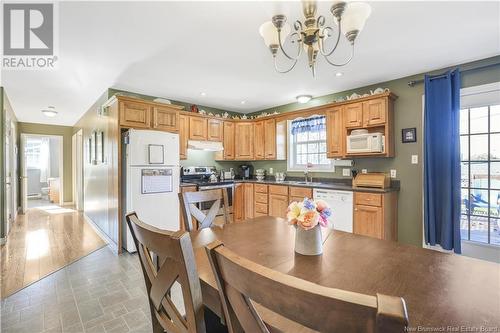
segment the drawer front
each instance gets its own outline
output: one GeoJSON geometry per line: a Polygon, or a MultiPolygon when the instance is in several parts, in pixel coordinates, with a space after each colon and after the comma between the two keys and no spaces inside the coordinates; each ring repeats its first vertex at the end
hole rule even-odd
{"type": "Polygon", "coordinates": [[[312,198],[312,189],[308,188],[298,187],[289,187],[289,195],[295,197],[300,197],[303,199],[304,197],[311,198],[312,198]]]}
{"type": "Polygon", "coordinates": [[[255,196],[255,201],[259,203],[262,203],[267,205],[268,202],[268,198],[267,193],[257,193],[256,191],[255,196]]]}
{"type": "Polygon", "coordinates": [[[376,206],[379,207],[382,205],[382,194],[371,193],[359,192],[355,192],[355,204],[358,205],[376,206]]]}
{"type": "Polygon", "coordinates": [[[268,212],[268,207],[267,203],[255,203],[255,212],[258,213],[267,214],[268,212]]]}
{"type": "Polygon", "coordinates": [[[284,195],[288,195],[288,186],[276,185],[269,185],[268,188],[269,193],[271,194],[284,195]]]}
{"type": "Polygon", "coordinates": [[[268,187],[267,185],[259,184],[255,184],[255,186],[254,184],[255,192],[262,193],[268,193],[268,187]]]}

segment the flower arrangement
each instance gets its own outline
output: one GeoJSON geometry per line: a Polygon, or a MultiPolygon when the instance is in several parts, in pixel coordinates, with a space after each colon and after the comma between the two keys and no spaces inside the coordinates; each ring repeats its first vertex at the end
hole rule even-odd
{"type": "Polygon", "coordinates": [[[303,202],[292,202],[289,206],[287,210],[287,218],[290,224],[299,226],[305,230],[309,230],[315,227],[319,224],[320,226],[324,227],[328,226],[328,217],[330,217],[332,213],[331,209],[328,206],[323,200],[313,200],[308,198],[304,198],[303,202]]]}

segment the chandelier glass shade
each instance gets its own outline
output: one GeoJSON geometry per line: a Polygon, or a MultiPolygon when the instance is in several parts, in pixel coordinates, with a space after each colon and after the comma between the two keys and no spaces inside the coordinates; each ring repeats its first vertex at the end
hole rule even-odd
{"type": "Polygon", "coordinates": [[[327,63],[333,66],[343,66],[349,63],[354,55],[354,44],[357,37],[364,27],[366,21],[371,13],[371,7],[367,3],[359,2],[348,3],[341,1],[332,4],[330,11],[334,19],[335,26],[327,26],[325,16],[321,15],[317,16],[317,1],[302,1],[304,18],[303,22],[298,20],[293,23],[293,33],[285,15],[278,14],[273,16],[271,21],[266,22],[261,25],[259,31],[266,45],[272,53],[275,69],[280,73],[290,72],[295,66],[303,52],[307,54],[308,64],[314,78],[317,59],[319,54],[323,56],[327,63]],[[333,62],[330,58],[337,48],[342,34],[351,45],[351,53],[348,59],[340,63],[333,62]],[[277,63],[277,55],[280,51],[292,63],[288,68],[280,69],[277,63]],[[296,45],[294,54],[290,54],[284,47],[285,41],[296,45]],[[329,50],[325,45],[327,41],[331,45],[329,50]]]}

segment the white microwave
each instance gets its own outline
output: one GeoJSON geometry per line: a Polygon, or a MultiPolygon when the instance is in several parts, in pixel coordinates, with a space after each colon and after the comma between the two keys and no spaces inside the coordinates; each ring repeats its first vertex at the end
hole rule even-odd
{"type": "Polygon", "coordinates": [[[384,150],[384,146],[385,136],[381,133],[368,133],[364,134],[360,134],[352,135],[347,136],[347,153],[382,153],[384,150]]]}

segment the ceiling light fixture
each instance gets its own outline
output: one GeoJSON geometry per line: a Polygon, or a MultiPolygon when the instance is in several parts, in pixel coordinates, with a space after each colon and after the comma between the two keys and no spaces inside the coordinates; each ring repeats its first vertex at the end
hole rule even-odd
{"type": "Polygon", "coordinates": [[[343,76],[343,73],[342,72],[338,72],[335,74],[338,78],[339,77],[343,76]]]}
{"type": "Polygon", "coordinates": [[[310,95],[300,95],[296,97],[298,103],[304,104],[305,103],[309,102],[312,98],[312,96],[310,95]]]}
{"type": "Polygon", "coordinates": [[[49,106],[45,109],[42,109],[41,111],[45,116],[50,117],[55,117],[58,113],[55,109],[55,107],[53,106],[49,106]]]}
{"type": "Polygon", "coordinates": [[[244,99],[242,102],[241,100],[241,103],[242,105],[247,103],[246,102],[244,99]]]}
{"type": "Polygon", "coordinates": [[[290,34],[290,26],[286,23],[287,17],[281,14],[272,16],[272,20],[261,25],[259,31],[266,45],[272,53],[275,69],[280,73],[286,73],[292,70],[295,66],[303,51],[307,53],[308,63],[314,78],[318,53],[320,53],[331,66],[343,66],[347,64],[352,60],[354,53],[354,43],[357,37],[363,28],[367,19],[371,13],[371,7],[366,3],[358,2],[348,3],[341,1],[334,2],[330,10],[334,18],[335,28],[330,26],[325,26],[326,20],[325,16],[321,15],[316,18],[317,6],[316,1],[312,1],[302,0],[303,13],[305,17],[303,24],[300,20],[295,21],[293,25],[295,32],[290,34]],[[329,58],[338,47],[342,31],[345,37],[352,47],[351,54],[347,60],[341,63],[332,62],[329,58]],[[287,58],[293,62],[288,69],[281,70],[277,65],[277,55],[279,49],[287,58]],[[284,48],[284,44],[287,39],[297,47],[296,55],[292,56],[287,53],[284,48]],[[333,46],[331,50],[327,51],[324,46],[326,39],[332,39],[335,30],[337,31],[333,46]]]}
{"type": "Polygon", "coordinates": [[[200,95],[202,96],[206,96],[206,93],[205,92],[201,92],[200,95]]]}

